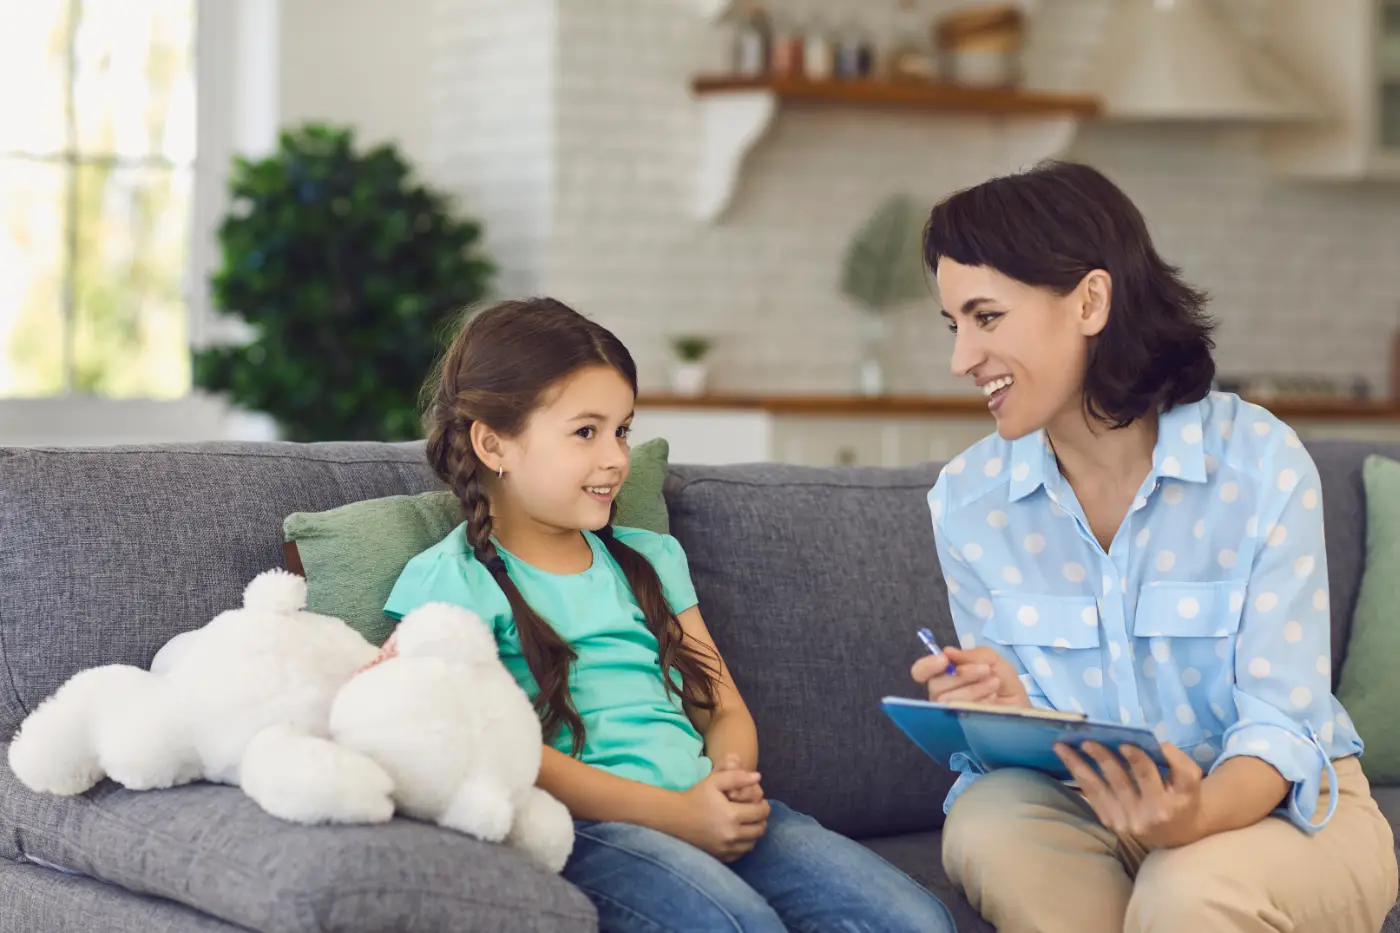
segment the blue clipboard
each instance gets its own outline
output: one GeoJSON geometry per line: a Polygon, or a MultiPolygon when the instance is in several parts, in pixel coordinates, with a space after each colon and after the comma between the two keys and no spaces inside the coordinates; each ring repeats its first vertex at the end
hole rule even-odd
{"type": "Polygon", "coordinates": [[[1062,743],[1076,748],[1085,741],[1094,741],[1117,752],[1122,745],[1137,746],[1163,770],[1171,769],[1154,734],[1150,730],[1091,720],[1081,714],[1038,709],[1014,709],[976,704],[942,703],[896,697],[885,697],[880,704],[885,714],[927,754],[946,768],[955,754],[962,753],[987,772],[1009,767],[1033,769],[1065,781],[1073,779],[1053,750],[1053,744],[1062,743]]]}

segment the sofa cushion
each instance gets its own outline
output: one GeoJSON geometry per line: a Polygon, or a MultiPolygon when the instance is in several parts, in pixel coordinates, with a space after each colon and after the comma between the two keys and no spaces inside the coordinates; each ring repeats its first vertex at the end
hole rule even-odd
{"type": "Polygon", "coordinates": [[[84,877],[77,877],[31,864],[0,860],[0,930],[30,933],[221,933],[246,933],[246,928],[234,926],[168,900],[136,895],[116,887],[84,877]]]}
{"type": "Polygon", "coordinates": [[[686,549],[702,613],[758,724],[761,770],[768,793],[841,832],[858,837],[940,827],[943,799],[953,776],[918,750],[879,709],[884,695],[919,696],[908,670],[923,650],[916,629],[929,625],[943,644],[955,641],[945,587],[936,559],[926,495],[938,475],[935,466],[906,469],[822,469],[757,465],[721,467],[674,467],[666,490],[674,534],[686,549]]]}
{"type": "Polygon", "coordinates": [[[1351,621],[1361,583],[1365,563],[1366,505],[1363,477],[1363,461],[1368,454],[1374,453],[1400,460],[1400,445],[1344,440],[1305,440],[1305,445],[1320,472],[1323,502],[1331,609],[1333,680],[1334,686],[1347,654],[1351,621]]]}
{"type": "Polygon", "coordinates": [[[426,466],[421,444],[390,445],[369,443],[287,444],[210,443],[206,444],[94,449],[0,449],[0,640],[0,739],[8,738],[25,715],[76,671],[108,662],[147,666],[160,646],[176,634],[206,624],[217,612],[240,605],[242,589],[258,572],[282,565],[282,519],[293,511],[321,511],[356,500],[422,492],[440,487],[426,466]]]}
{"type": "Polygon", "coordinates": [[[1376,784],[1400,784],[1400,736],[1392,727],[1396,710],[1400,708],[1400,684],[1394,676],[1394,659],[1400,656],[1400,621],[1394,609],[1400,602],[1400,490],[1400,462],[1372,454],[1364,460],[1363,473],[1366,495],[1365,564],[1348,641],[1348,650],[1336,694],[1366,744],[1362,763],[1368,780],[1376,784]]]}
{"type": "MultiPolygon", "coordinates": [[[[271,818],[238,789],[201,783],[157,792],[131,792],[106,781],[84,796],[65,798],[31,793],[0,763],[0,858],[28,857],[148,895],[170,899],[229,922],[267,933],[316,933],[320,931],[447,930],[492,933],[506,929],[531,933],[595,930],[597,915],[581,891],[519,852],[432,825],[400,818],[383,825],[306,827],[271,818]]],[[[7,760],[7,748],[0,744],[0,762],[7,760]]]]}

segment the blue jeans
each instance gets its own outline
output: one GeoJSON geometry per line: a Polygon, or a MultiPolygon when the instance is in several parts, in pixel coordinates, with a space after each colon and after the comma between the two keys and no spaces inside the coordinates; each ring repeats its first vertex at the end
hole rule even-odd
{"type": "Polygon", "coordinates": [[[584,891],[597,908],[603,933],[670,933],[674,931],[725,931],[749,933],[956,933],[952,917],[941,901],[867,848],[772,800],[766,832],[750,852],[727,865],[688,843],[660,832],[632,824],[577,821],[574,849],[563,876],[584,891]]]}

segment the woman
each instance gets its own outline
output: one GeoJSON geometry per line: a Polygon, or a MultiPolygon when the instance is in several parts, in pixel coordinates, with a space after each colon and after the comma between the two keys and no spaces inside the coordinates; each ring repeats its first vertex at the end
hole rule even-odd
{"type": "Polygon", "coordinates": [[[949,462],[929,495],[937,549],[962,647],[920,659],[912,670],[932,698],[1073,711],[1154,730],[1172,766],[1165,778],[1137,749],[1056,748],[1075,782],[1013,768],[980,776],[970,764],[950,794],[943,855],[947,875],[1000,931],[1239,930],[1377,931],[1398,893],[1394,841],[1357,761],[1363,745],[1330,688],[1328,588],[1319,474],[1294,432],[1263,408],[1209,389],[1215,371],[1204,298],[1157,255],[1137,208],[1104,176],[1085,165],[1053,164],[956,193],[933,209],[924,247],[955,342],[951,369],[984,391],[998,431],[949,462]]]}

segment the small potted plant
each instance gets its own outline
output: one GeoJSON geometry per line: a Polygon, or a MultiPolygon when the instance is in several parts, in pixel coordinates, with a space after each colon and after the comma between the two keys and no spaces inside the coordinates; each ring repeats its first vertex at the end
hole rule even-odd
{"type": "Polygon", "coordinates": [[[681,335],[672,339],[671,344],[677,360],[672,369],[671,376],[672,388],[678,395],[693,396],[702,394],[705,390],[708,374],[708,368],[705,359],[712,346],[712,342],[709,338],[697,335],[681,335]]]}

